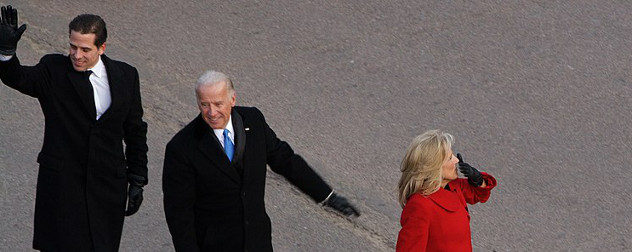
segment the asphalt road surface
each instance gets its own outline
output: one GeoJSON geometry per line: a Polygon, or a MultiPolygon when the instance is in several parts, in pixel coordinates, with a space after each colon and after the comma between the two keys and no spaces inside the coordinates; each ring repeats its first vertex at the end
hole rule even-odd
{"type": "MultiPolygon", "coordinates": [[[[150,184],[146,187],[144,204],[138,213],[126,219],[120,251],[174,251],[162,208],[161,177],[164,147],[168,140],[198,113],[192,84],[207,69],[219,70],[235,78],[238,105],[257,106],[264,112],[271,127],[314,167],[339,193],[348,197],[362,212],[361,218],[347,219],[317,205],[271,171],[267,181],[266,202],[273,224],[273,244],[276,251],[394,251],[401,211],[396,199],[400,161],[411,138],[429,129],[441,128],[456,136],[455,150],[461,152],[469,163],[496,176],[499,182],[488,203],[470,207],[474,251],[632,251],[632,238],[626,234],[632,229],[631,193],[632,53],[632,4],[628,1],[446,1],[442,0],[348,1],[122,1],[13,0],[1,2],[15,6],[28,27],[19,44],[18,53],[23,64],[34,65],[45,53],[68,53],[68,22],[80,13],[97,13],[106,20],[109,32],[106,55],[138,67],[146,119],[148,125],[150,184]]],[[[43,117],[37,101],[0,84],[0,251],[31,251],[34,202],[38,166],[35,159],[42,145],[43,117]]]]}

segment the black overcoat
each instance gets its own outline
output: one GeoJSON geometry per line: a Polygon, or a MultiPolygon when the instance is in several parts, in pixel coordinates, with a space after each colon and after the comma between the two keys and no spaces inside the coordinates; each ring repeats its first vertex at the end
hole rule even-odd
{"type": "Polygon", "coordinates": [[[119,247],[127,195],[127,181],[126,174],[130,172],[147,178],[147,150],[146,139],[147,125],[142,119],[143,111],[141,103],[138,72],[130,65],[101,56],[107,72],[112,102],[110,108],[97,120],[91,85],[82,73],[75,71],[68,56],[54,54],[44,56],[36,66],[21,66],[17,56],[6,62],[0,62],[0,77],[5,84],[23,93],[38,99],[44,115],[45,129],[43,146],[38,156],[39,168],[36,197],[34,235],[33,247],[40,250],[55,251],[90,251],[93,243],[95,251],[117,251],[119,247]]]}
{"type": "Polygon", "coordinates": [[[229,161],[211,128],[199,116],[176,134],[166,147],[163,175],[164,202],[166,218],[176,251],[272,251],[270,220],[265,210],[264,194],[267,163],[273,171],[282,175],[317,202],[324,200],[332,190],[299,155],[295,154],[286,142],[279,140],[267,124],[261,112],[257,108],[234,107],[231,114],[235,135],[235,152],[233,162],[229,161]]]}

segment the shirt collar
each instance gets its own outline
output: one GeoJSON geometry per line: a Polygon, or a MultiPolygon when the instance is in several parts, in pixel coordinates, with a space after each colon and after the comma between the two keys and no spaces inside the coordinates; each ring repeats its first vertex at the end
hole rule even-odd
{"type": "Polygon", "coordinates": [[[233,134],[234,136],[234,132],[232,122],[232,116],[229,116],[229,119],[227,124],[226,129],[228,129],[232,136],[233,134]]]}
{"type": "Polygon", "coordinates": [[[90,68],[86,70],[91,70],[95,75],[97,78],[101,78],[107,75],[105,66],[102,60],[100,55],[99,58],[96,64],[91,68],[90,68]]]}
{"type": "MultiPolygon", "coordinates": [[[[230,132],[229,136],[233,141],[234,143],[234,131],[232,123],[232,116],[229,116],[229,119],[227,124],[225,128],[226,129],[230,132]]],[[[223,141],[223,133],[224,129],[213,129],[214,132],[218,139],[222,139],[220,140],[223,141]]]]}

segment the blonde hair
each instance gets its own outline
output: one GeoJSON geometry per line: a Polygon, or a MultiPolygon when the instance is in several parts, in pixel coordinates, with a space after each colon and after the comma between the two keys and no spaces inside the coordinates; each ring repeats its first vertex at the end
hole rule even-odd
{"type": "Polygon", "coordinates": [[[439,190],[442,180],[441,167],[447,159],[453,143],[454,143],[454,138],[451,134],[443,132],[439,130],[430,130],[414,138],[410,144],[402,161],[400,169],[402,174],[398,184],[399,198],[400,204],[403,208],[411,194],[418,193],[427,196],[439,190]]]}

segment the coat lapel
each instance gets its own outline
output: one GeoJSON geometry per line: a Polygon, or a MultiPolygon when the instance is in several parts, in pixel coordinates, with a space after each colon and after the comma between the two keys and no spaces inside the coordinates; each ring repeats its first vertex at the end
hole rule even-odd
{"type": "Polygon", "coordinates": [[[96,120],[96,111],[92,86],[89,80],[85,78],[84,73],[76,71],[74,69],[67,72],[67,75],[81,100],[84,105],[84,109],[89,116],[92,120],[96,120]]]}
{"type": "Polygon", "coordinates": [[[233,124],[233,128],[235,132],[235,151],[233,161],[233,163],[237,165],[241,165],[243,158],[243,154],[245,149],[246,139],[246,134],[242,117],[233,109],[231,113],[232,120],[233,124]]]}
{"type": "Polygon", "coordinates": [[[227,175],[231,179],[237,183],[241,183],[240,177],[237,171],[231,166],[230,162],[226,156],[221,145],[218,140],[213,131],[204,121],[200,115],[197,119],[200,126],[198,129],[202,131],[201,134],[201,139],[198,145],[198,147],[203,154],[211,161],[213,167],[215,167],[227,175]]]}
{"type": "Polygon", "coordinates": [[[232,122],[233,126],[233,130],[235,131],[235,150],[232,163],[231,161],[231,166],[238,171],[238,172],[241,177],[243,181],[245,177],[245,166],[243,162],[244,160],[243,155],[245,148],[246,138],[246,134],[244,128],[244,124],[241,116],[234,108],[231,113],[232,122]]]}
{"type": "Polygon", "coordinates": [[[433,202],[449,212],[453,212],[457,211],[460,207],[464,207],[460,204],[460,202],[456,193],[452,191],[447,190],[441,187],[438,191],[430,195],[429,196],[429,197],[433,202]]]}

